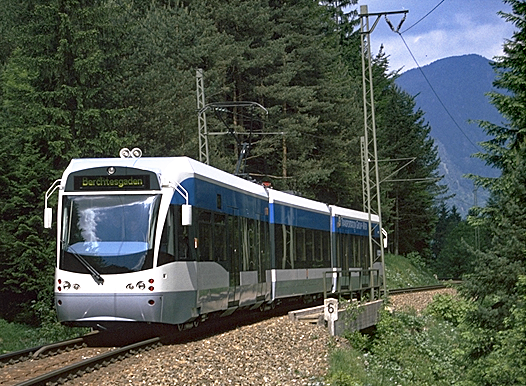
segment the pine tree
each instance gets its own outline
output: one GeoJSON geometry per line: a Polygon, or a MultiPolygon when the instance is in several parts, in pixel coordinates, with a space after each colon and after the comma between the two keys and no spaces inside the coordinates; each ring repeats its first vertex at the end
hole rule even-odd
{"type": "Polygon", "coordinates": [[[523,48],[523,43],[526,38],[526,7],[524,2],[509,0],[513,12],[501,14],[506,20],[513,23],[517,29],[512,38],[504,44],[504,55],[497,58],[493,65],[498,75],[494,86],[503,91],[490,93],[491,102],[496,106],[508,123],[501,125],[485,122],[480,123],[487,133],[494,138],[482,144],[486,152],[478,155],[488,164],[501,170],[501,177],[493,179],[477,177],[475,182],[490,189],[492,195],[488,206],[481,214],[486,226],[493,231],[493,252],[481,257],[480,268],[476,270],[469,287],[469,292],[482,302],[488,302],[487,306],[492,307],[497,304],[508,310],[512,301],[518,275],[524,273],[524,246],[526,242],[526,174],[525,170],[526,158],[526,113],[523,107],[526,103],[526,90],[523,83],[526,78],[526,55],[523,48]],[[502,271],[494,273],[501,281],[487,276],[488,270],[493,264],[502,271]],[[491,286],[484,285],[491,282],[491,286]]]}
{"type": "Polygon", "coordinates": [[[445,191],[445,187],[439,184],[441,178],[438,174],[439,159],[437,149],[430,135],[430,126],[424,121],[424,113],[420,110],[415,110],[415,99],[401,90],[394,84],[394,77],[389,86],[383,89],[379,97],[378,110],[378,139],[380,148],[379,158],[383,160],[390,160],[390,167],[394,169],[382,187],[387,189],[387,203],[392,202],[391,210],[387,210],[386,220],[393,226],[392,238],[394,254],[406,254],[412,252],[419,252],[429,263],[431,256],[431,243],[437,220],[437,207],[441,196],[445,191]]]}
{"type": "MultiPolygon", "coordinates": [[[[254,141],[247,170],[256,175],[270,176],[277,188],[293,190],[309,197],[343,204],[353,201],[351,190],[340,186],[356,187],[356,183],[346,184],[359,173],[359,162],[354,172],[346,173],[355,167],[347,153],[359,153],[359,141],[352,147],[346,145],[356,140],[354,135],[345,135],[355,130],[356,112],[349,87],[350,78],[339,58],[336,36],[333,31],[336,26],[328,9],[310,1],[283,2],[279,1],[241,1],[219,2],[209,1],[207,5],[207,15],[202,17],[212,20],[223,41],[205,58],[210,67],[205,69],[210,91],[209,102],[227,102],[250,101],[257,102],[269,111],[266,122],[256,122],[254,141]],[[283,132],[283,135],[265,136],[261,132],[283,132]]],[[[231,136],[213,140],[223,146],[217,147],[212,162],[233,169],[239,150],[231,136]]],[[[235,108],[224,118],[229,127],[235,129],[242,141],[247,139],[254,120],[249,117],[250,111],[235,108]]],[[[222,121],[210,121],[211,130],[226,131],[222,121]]],[[[361,190],[353,189],[354,195],[360,197],[361,190]]]]}
{"type": "Polygon", "coordinates": [[[115,43],[108,38],[112,26],[109,14],[112,10],[98,1],[55,0],[51,1],[27,1],[29,16],[20,29],[19,45],[10,56],[2,74],[2,120],[0,128],[3,140],[0,148],[6,171],[2,177],[4,184],[0,198],[1,232],[7,242],[0,252],[0,273],[3,293],[20,294],[17,300],[22,303],[42,298],[49,302],[55,258],[53,236],[42,228],[43,197],[45,192],[73,157],[115,155],[123,139],[117,125],[121,112],[109,97],[106,86],[116,60],[115,43]]]}
{"type": "Polygon", "coordinates": [[[493,179],[477,177],[477,183],[490,189],[491,198],[486,208],[481,211],[477,220],[489,229],[492,235],[492,243],[490,251],[478,253],[474,271],[468,278],[463,288],[466,296],[476,301],[477,307],[471,318],[474,332],[470,350],[471,357],[475,359],[475,369],[472,376],[478,384],[484,385],[507,384],[524,384],[524,378],[520,378],[520,373],[524,374],[524,365],[512,373],[518,377],[511,379],[495,377],[497,368],[503,363],[515,361],[506,355],[500,356],[496,362],[497,354],[505,352],[506,335],[516,333],[523,334],[523,324],[513,323],[513,313],[520,313],[524,306],[523,297],[520,291],[519,278],[526,274],[524,247],[526,243],[526,137],[526,90],[524,86],[526,77],[526,53],[523,48],[526,37],[526,5],[523,1],[505,0],[511,7],[511,13],[500,13],[507,21],[513,23],[516,28],[512,38],[504,43],[504,56],[497,57],[493,65],[497,73],[497,78],[493,85],[503,91],[490,93],[491,103],[495,105],[507,122],[500,125],[488,122],[480,122],[481,127],[494,138],[482,144],[486,152],[478,155],[488,164],[501,170],[501,177],[493,179]]]}
{"type": "Polygon", "coordinates": [[[213,47],[217,48],[219,42],[212,27],[201,19],[198,10],[204,5],[199,2],[193,2],[191,7],[181,2],[148,1],[131,4],[127,1],[122,1],[121,7],[123,11],[113,19],[114,23],[122,29],[122,58],[119,64],[118,76],[114,78],[112,87],[121,105],[128,113],[121,123],[132,137],[128,147],[140,147],[146,156],[166,156],[185,155],[197,158],[198,154],[197,141],[198,137],[197,122],[195,80],[196,68],[204,66],[203,59],[213,47]]]}

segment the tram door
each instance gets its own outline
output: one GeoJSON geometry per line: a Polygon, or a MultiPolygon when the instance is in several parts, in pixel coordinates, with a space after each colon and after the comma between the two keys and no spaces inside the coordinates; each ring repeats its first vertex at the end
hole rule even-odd
{"type": "Polygon", "coordinates": [[[238,288],[240,284],[240,242],[239,217],[235,216],[227,216],[227,244],[229,263],[229,296],[228,303],[229,307],[235,306],[239,306],[239,290],[238,288]]]}
{"type": "Polygon", "coordinates": [[[228,216],[228,236],[231,262],[230,267],[230,281],[229,306],[235,304],[241,306],[254,304],[267,298],[266,270],[270,269],[270,264],[268,242],[268,225],[266,221],[242,217],[232,216],[228,216]]]}

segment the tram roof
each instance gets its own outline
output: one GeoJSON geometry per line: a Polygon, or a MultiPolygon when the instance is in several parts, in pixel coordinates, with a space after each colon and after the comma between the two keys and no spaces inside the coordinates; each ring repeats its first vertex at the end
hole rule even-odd
{"type": "MultiPolygon", "coordinates": [[[[307,209],[322,213],[330,213],[334,216],[339,216],[367,221],[369,215],[363,212],[326,204],[277,190],[270,189],[266,190],[263,186],[233,175],[185,156],[178,157],[152,157],[130,158],[93,158],[73,159],[65,170],[63,175],[64,181],[70,173],[93,168],[106,167],[124,167],[141,169],[157,173],[163,185],[173,182],[179,183],[190,178],[197,178],[238,190],[242,190],[253,194],[269,196],[270,201],[294,207],[307,209]]],[[[372,215],[372,222],[378,222],[378,215],[372,215]]]]}
{"type": "MultiPolygon", "coordinates": [[[[350,209],[336,206],[330,205],[332,215],[357,220],[368,221],[368,213],[350,209]]],[[[379,216],[375,214],[371,214],[371,221],[377,223],[379,222],[379,216]]]]}
{"type": "Polygon", "coordinates": [[[159,177],[162,185],[166,185],[172,182],[180,183],[189,178],[197,178],[221,185],[226,186],[245,191],[255,194],[267,196],[264,186],[262,186],[200,162],[188,157],[180,156],[182,157],[152,157],[130,158],[95,158],[73,159],[64,172],[63,178],[66,179],[69,174],[83,170],[104,167],[124,167],[133,168],[150,171],[156,173],[159,177]]]}

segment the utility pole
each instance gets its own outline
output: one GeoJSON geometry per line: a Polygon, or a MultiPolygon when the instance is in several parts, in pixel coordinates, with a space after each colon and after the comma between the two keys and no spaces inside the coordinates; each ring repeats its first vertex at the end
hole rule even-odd
{"type": "Polygon", "coordinates": [[[208,165],[209,165],[208,137],[206,116],[205,101],[204,89],[203,70],[199,68],[196,71],[197,108],[198,114],[198,120],[199,142],[199,161],[208,165]]]}
{"type": "MultiPolygon", "coordinates": [[[[372,59],[371,50],[370,36],[382,16],[385,16],[388,23],[391,24],[387,19],[387,15],[396,14],[405,14],[397,29],[399,30],[403,22],[408,11],[383,12],[379,13],[369,13],[367,5],[361,5],[360,10],[361,40],[362,72],[365,134],[362,141],[362,155],[363,159],[362,168],[362,174],[365,178],[363,185],[363,194],[365,205],[365,209],[368,214],[369,248],[369,260],[371,270],[378,257],[374,255],[374,251],[373,246],[376,241],[373,236],[375,231],[372,226],[372,214],[376,214],[379,220],[378,225],[378,231],[380,239],[379,244],[384,297],[387,294],[386,289],[383,232],[382,224],[380,190],[380,181],[378,161],[373,84],[372,59]],[[371,28],[369,21],[370,17],[375,18],[371,28]],[[374,178],[371,178],[371,162],[373,166],[374,178]],[[373,202],[376,198],[376,209],[373,202]]],[[[374,298],[374,290],[373,285],[374,275],[372,271],[370,272],[371,294],[371,299],[374,298]]]]}

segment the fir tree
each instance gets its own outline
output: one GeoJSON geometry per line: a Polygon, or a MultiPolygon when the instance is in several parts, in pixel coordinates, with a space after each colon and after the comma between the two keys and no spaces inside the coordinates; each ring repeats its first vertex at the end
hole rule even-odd
{"type": "Polygon", "coordinates": [[[21,295],[18,300],[22,303],[42,298],[49,300],[55,259],[53,235],[42,229],[42,220],[44,193],[72,158],[116,154],[123,139],[117,125],[121,112],[109,97],[106,85],[116,59],[115,44],[108,38],[112,25],[108,14],[113,10],[98,1],[55,0],[27,2],[30,16],[22,27],[18,46],[12,53],[2,74],[2,114],[0,151],[8,171],[2,175],[4,186],[1,197],[1,233],[5,235],[7,242],[0,253],[0,275],[3,279],[2,292],[21,295]]]}
{"type": "MultiPolygon", "coordinates": [[[[501,170],[501,177],[493,179],[477,177],[477,183],[490,189],[491,198],[486,208],[482,210],[476,220],[488,228],[492,235],[492,244],[489,252],[478,252],[474,270],[463,287],[465,294],[476,301],[477,307],[471,318],[473,332],[469,354],[476,361],[472,376],[477,384],[485,385],[506,384],[524,384],[524,364],[510,373],[511,377],[495,377],[497,369],[503,364],[515,360],[504,355],[507,337],[524,330],[524,323],[514,323],[513,315],[523,314],[523,286],[517,285],[521,276],[525,274],[526,213],[526,112],[523,108],[526,104],[526,90],[524,86],[526,77],[526,53],[524,49],[526,38],[526,5],[523,1],[505,0],[511,7],[511,13],[500,13],[504,18],[515,25],[516,29],[511,39],[505,42],[503,56],[497,57],[493,65],[497,73],[497,78],[493,85],[503,91],[490,93],[490,101],[496,106],[507,122],[500,125],[488,122],[481,122],[481,127],[494,138],[482,144],[486,152],[478,155],[488,164],[501,170]]],[[[512,356],[513,351],[508,350],[512,356]]]]}

